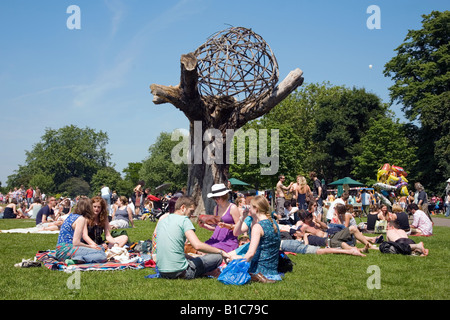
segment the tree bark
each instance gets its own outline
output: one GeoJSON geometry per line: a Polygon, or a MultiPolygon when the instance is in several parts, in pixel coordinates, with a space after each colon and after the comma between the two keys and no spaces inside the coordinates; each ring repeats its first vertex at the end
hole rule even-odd
{"type": "Polygon", "coordinates": [[[227,97],[201,97],[198,88],[197,59],[193,52],[180,56],[181,72],[180,83],[176,86],[166,86],[155,84],[150,86],[154,104],[170,103],[183,112],[190,121],[190,132],[191,148],[187,190],[189,196],[193,196],[197,203],[196,215],[206,213],[211,215],[215,204],[213,200],[207,198],[207,194],[211,191],[211,186],[216,183],[227,183],[229,166],[226,162],[226,129],[237,130],[248,122],[261,116],[268,112],[284,99],[299,86],[303,83],[303,72],[299,69],[294,70],[278,85],[274,88],[270,94],[258,103],[249,103],[242,105],[238,105],[235,100],[227,97]],[[206,163],[202,153],[212,141],[203,141],[203,134],[210,128],[218,129],[223,136],[222,147],[223,153],[220,158],[210,163],[206,163]],[[201,146],[195,138],[194,124],[198,120],[201,125],[201,146]],[[201,163],[198,162],[201,151],[201,163]]]}

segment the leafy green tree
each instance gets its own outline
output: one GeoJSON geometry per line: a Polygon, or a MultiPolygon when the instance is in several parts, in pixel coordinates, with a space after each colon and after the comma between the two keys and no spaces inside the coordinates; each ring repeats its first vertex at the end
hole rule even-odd
{"type": "Polygon", "coordinates": [[[417,149],[405,135],[404,125],[399,123],[398,119],[394,122],[392,117],[387,116],[385,117],[373,118],[369,120],[369,128],[365,134],[361,139],[361,153],[355,157],[355,167],[352,173],[356,179],[370,186],[376,183],[378,169],[385,163],[402,167],[404,168],[406,172],[411,173],[417,161],[416,150],[417,149]]]}
{"type": "Polygon", "coordinates": [[[171,134],[166,132],[161,132],[154,144],[149,147],[149,155],[143,162],[142,167],[139,172],[139,176],[146,182],[146,186],[151,187],[152,189],[164,183],[171,183],[171,189],[174,191],[186,187],[188,171],[187,164],[183,163],[177,164],[172,161],[172,149],[181,142],[171,140],[171,134]]]}
{"type": "Polygon", "coordinates": [[[40,142],[36,143],[31,151],[26,151],[26,158],[25,165],[21,166],[15,174],[8,177],[8,184],[13,185],[19,182],[26,184],[30,181],[35,173],[41,173],[47,176],[53,176],[54,183],[52,192],[57,192],[59,186],[69,179],[75,177],[80,179],[89,183],[92,177],[99,169],[108,165],[110,160],[110,155],[106,150],[106,146],[108,142],[108,137],[106,133],[88,128],[81,129],[73,125],[69,125],[56,130],[47,128],[40,142]]]}
{"type": "Polygon", "coordinates": [[[409,30],[403,43],[396,49],[397,55],[390,60],[385,66],[384,75],[394,80],[394,85],[389,88],[392,102],[400,103],[407,118],[412,121],[418,120],[419,124],[418,156],[419,161],[415,169],[418,173],[418,179],[428,188],[441,191],[445,182],[446,178],[450,176],[450,167],[449,128],[450,119],[449,106],[450,97],[448,93],[450,86],[450,11],[433,11],[427,15],[423,15],[422,28],[418,30],[409,30]]]}
{"type": "Polygon", "coordinates": [[[40,190],[45,193],[53,189],[53,183],[54,185],[53,179],[53,175],[50,175],[42,173],[38,173],[34,175],[33,176],[29,181],[29,185],[33,186],[33,188],[39,187],[40,190]]]}
{"type": "Polygon", "coordinates": [[[117,190],[120,185],[120,182],[122,179],[119,172],[117,172],[114,168],[110,167],[105,167],[98,170],[93,176],[91,182],[91,190],[94,195],[98,194],[103,186],[104,185],[110,188],[110,191],[117,190]]]}
{"type": "Polygon", "coordinates": [[[381,102],[381,99],[374,94],[366,92],[365,88],[355,88],[335,87],[327,90],[327,92],[318,97],[316,110],[314,114],[315,124],[314,130],[312,133],[312,148],[309,162],[312,170],[318,173],[328,181],[332,181],[337,178],[341,178],[349,175],[353,169],[355,156],[359,154],[361,149],[361,139],[369,127],[369,119],[382,115],[386,112],[387,106],[381,102]]]}
{"type": "Polygon", "coordinates": [[[140,179],[139,174],[139,172],[142,167],[143,163],[141,162],[132,162],[127,164],[129,165],[121,171],[125,174],[124,180],[130,181],[130,182],[133,186],[137,185],[140,179]]]}
{"type": "Polygon", "coordinates": [[[61,193],[68,196],[72,198],[83,195],[85,196],[89,196],[91,192],[90,186],[88,182],[87,182],[81,178],[77,177],[71,177],[61,184],[58,189],[61,193]]]}
{"type": "Polygon", "coordinates": [[[361,139],[369,128],[369,119],[387,115],[387,105],[382,103],[379,97],[362,89],[355,88],[351,89],[341,86],[333,86],[329,83],[305,85],[293,93],[270,112],[243,127],[246,131],[250,128],[261,129],[279,129],[279,172],[271,177],[260,175],[260,165],[236,164],[230,165],[230,176],[255,184],[259,181],[264,188],[272,188],[276,183],[279,174],[285,175],[288,181],[295,181],[296,176],[300,174],[308,177],[309,171],[316,171],[319,176],[329,182],[335,179],[350,175],[355,165],[355,156],[360,154],[362,145],[361,139]]]}

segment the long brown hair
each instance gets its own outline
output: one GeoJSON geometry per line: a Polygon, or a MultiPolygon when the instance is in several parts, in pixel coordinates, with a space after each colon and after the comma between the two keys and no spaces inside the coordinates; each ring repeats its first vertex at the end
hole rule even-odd
{"type": "MultiPolygon", "coordinates": [[[[92,203],[93,204],[97,202],[99,202],[101,206],[101,211],[99,214],[99,222],[101,226],[104,226],[105,225],[108,218],[107,205],[106,200],[99,196],[96,196],[91,199],[92,203]]],[[[90,218],[88,222],[88,223],[90,226],[94,225],[95,221],[94,220],[94,215],[91,220],[90,218]]]]}
{"type": "Polygon", "coordinates": [[[76,214],[78,214],[89,220],[89,221],[93,219],[94,215],[92,204],[92,200],[87,197],[81,197],[76,206],[74,212],[76,214]]]}

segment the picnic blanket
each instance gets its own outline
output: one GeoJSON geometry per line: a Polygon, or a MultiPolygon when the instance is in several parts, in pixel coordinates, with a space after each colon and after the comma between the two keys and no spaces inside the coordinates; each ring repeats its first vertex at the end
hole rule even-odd
{"type": "Polygon", "coordinates": [[[42,230],[42,228],[35,227],[31,227],[29,228],[19,228],[4,230],[0,230],[0,233],[30,233],[49,234],[58,234],[59,232],[59,230],[53,231],[46,231],[42,230]]]}
{"type": "Polygon", "coordinates": [[[110,271],[115,270],[138,269],[142,269],[146,267],[151,267],[153,264],[147,260],[147,261],[141,258],[139,253],[130,254],[131,258],[130,260],[135,260],[135,262],[121,262],[111,261],[103,263],[96,263],[78,264],[68,265],[63,262],[56,259],[56,250],[48,250],[46,251],[39,251],[36,255],[36,260],[41,261],[45,267],[51,270],[56,270],[68,272],[79,271],[110,271]]]}

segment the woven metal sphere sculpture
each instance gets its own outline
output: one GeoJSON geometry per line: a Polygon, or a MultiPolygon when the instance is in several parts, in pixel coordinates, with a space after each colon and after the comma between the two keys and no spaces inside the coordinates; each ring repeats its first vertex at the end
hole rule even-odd
{"type": "Polygon", "coordinates": [[[272,51],[263,38],[249,29],[241,27],[233,27],[216,33],[195,51],[198,62],[199,86],[199,92],[203,97],[234,98],[234,104],[239,105],[258,102],[269,94],[278,82],[279,73],[276,59],[272,51]]]}

